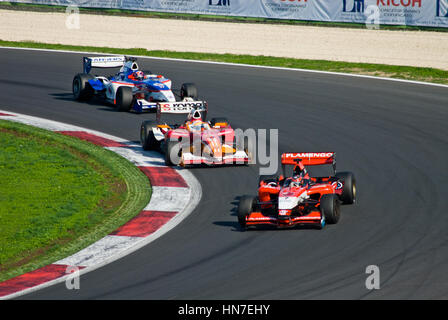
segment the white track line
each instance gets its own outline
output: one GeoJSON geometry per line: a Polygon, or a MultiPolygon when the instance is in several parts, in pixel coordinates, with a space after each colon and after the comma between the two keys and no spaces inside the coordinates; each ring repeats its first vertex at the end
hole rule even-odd
{"type": "MultiPolygon", "coordinates": [[[[390,78],[356,74],[335,72],[315,70],[292,68],[269,66],[263,66],[244,64],[220,62],[197,60],[182,59],[146,56],[132,55],[134,57],[142,59],[146,59],[170,61],[192,63],[209,64],[231,66],[252,68],[261,69],[267,69],[289,71],[302,72],[320,74],[339,76],[361,78],[406,83],[411,84],[431,86],[437,87],[448,88],[448,85],[427,82],[410,80],[390,78]]],[[[49,49],[32,48],[6,47],[0,46],[0,48],[8,49],[21,50],[40,51],[49,52],[72,53],[96,55],[109,55],[113,56],[117,54],[112,54],[97,52],[63,50],[49,49]]]]}

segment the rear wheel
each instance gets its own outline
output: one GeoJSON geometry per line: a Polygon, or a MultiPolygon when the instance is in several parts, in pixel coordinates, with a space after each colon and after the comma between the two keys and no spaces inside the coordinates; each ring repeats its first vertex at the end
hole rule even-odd
{"type": "Polygon", "coordinates": [[[340,217],[340,205],[339,200],[337,195],[333,194],[326,194],[321,197],[320,204],[320,209],[322,214],[324,215],[326,223],[331,224],[335,224],[339,221],[340,217]]]}
{"type": "Polygon", "coordinates": [[[278,177],[275,175],[260,175],[259,178],[259,184],[260,186],[261,182],[269,183],[270,182],[278,182],[278,177]]]}
{"type": "Polygon", "coordinates": [[[122,86],[118,88],[116,95],[116,110],[122,112],[126,111],[130,111],[133,102],[133,98],[132,87],[122,86]]]}
{"type": "Polygon", "coordinates": [[[94,91],[92,87],[90,85],[88,81],[94,79],[93,75],[81,73],[83,74],[78,74],[74,77],[72,85],[72,91],[75,99],[79,101],[86,101],[92,98],[94,91]]]}
{"type": "Polygon", "coordinates": [[[212,118],[210,121],[211,126],[219,125],[220,126],[224,127],[229,125],[229,122],[227,118],[223,117],[214,117],[216,118],[212,118]]]}
{"type": "Polygon", "coordinates": [[[175,140],[171,141],[167,141],[166,143],[165,152],[165,164],[168,166],[176,166],[180,164],[181,162],[182,151],[181,144],[179,141],[175,140]]]}
{"type": "Polygon", "coordinates": [[[255,207],[256,203],[256,198],[253,196],[247,196],[247,195],[241,197],[238,208],[238,221],[239,223],[242,228],[247,228],[246,219],[253,211],[255,207]]]}
{"type": "Polygon", "coordinates": [[[356,200],[356,180],[354,174],[350,172],[340,172],[336,174],[337,178],[343,181],[344,185],[343,187],[343,191],[340,197],[341,201],[345,204],[353,204],[356,200]]]}
{"type": "Polygon", "coordinates": [[[187,97],[194,99],[192,100],[197,100],[198,96],[198,92],[196,86],[192,83],[184,83],[182,85],[180,93],[181,99],[183,99],[187,97]]]}
{"type": "Polygon", "coordinates": [[[154,121],[148,120],[149,121],[145,121],[141,124],[140,137],[141,144],[144,150],[157,150],[160,146],[160,141],[158,141],[155,137],[152,129],[157,127],[157,125],[154,121]]]}

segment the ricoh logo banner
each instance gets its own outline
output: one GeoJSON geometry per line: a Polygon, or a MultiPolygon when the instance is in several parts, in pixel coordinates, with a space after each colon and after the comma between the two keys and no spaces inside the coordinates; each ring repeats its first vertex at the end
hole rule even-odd
{"type": "MultiPolygon", "coordinates": [[[[379,26],[383,24],[394,25],[410,25],[440,27],[448,28],[448,0],[97,0],[93,1],[89,0],[8,0],[12,2],[21,2],[79,7],[129,9],[150,11],[184,13],[222,15],[300,20],[365,23],[369,25],[379,26]]],[[[71,15],[70,28],[75,29],[82,24],[82,18],[80,24],[76,24],[75,15],[71,15]]]]}
{"type": "Polygon", "coordinates": [[[338,21],[364,23],[368,24],[369,19],[374,20],[378,25],[382,24],[395,25],[412,25],[425,26],[448,27],[448,21],[445,19],[438,19],[448,14],[448,0],[357,0],[340,0],[339,16],[334,16],[332,20],[338,21]]]}

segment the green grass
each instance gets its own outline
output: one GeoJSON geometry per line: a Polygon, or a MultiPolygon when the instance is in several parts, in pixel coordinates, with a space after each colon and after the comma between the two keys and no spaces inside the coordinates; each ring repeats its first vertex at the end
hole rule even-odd
{"type": "Polygon", "coordinates": [[[104,47],[81,46],[39,43],[30,41],[19,42],[0,40],[0,46],[49,49],[79,51],[102,53],[146,56],[170,58],[198,60],[235,63],[263,66],[270,66],[312,70],[349,73],[393,78],[418,81],[430,82],[442,84],[448,84],[448,71],[439,69],[418,67],[385,65],[381,64],[356,63],[319,60],[314,60],[261,56],[225,54],[165,51],[155,50],[152,51],[140,48],[128,48],[123,49],[104,47]]]}
{"type": "Polygon", "coordinates": [[[79,139],[0,119],[0,282],[54,262],[76,252],[103,237],[125,223],[141,211],[149,200],[151,191],[148,179],[139,169],[125,159],[108,150],[79,139]]]}
{"type": "MultiPolygon", "coordinates": [[[[245,23],[280,24],[328,27],[357,28],[366,29],[366,25],[361,23],[331,22],[300,20],[261,18],[253,17],[230,16],[220,15],[197,14],[145,11],[118,9],[97,8],[80,8],[80,12],[84,14],[111,15],[150,18],[174,19],[208,21],[245,23]]],[[[31,4],[8,2],[0,2],[0,9],[46,12],[66,12],[66,6],[31,4]]],[[[389,25],[381,25],[381,29],[387,30],[408,31],[427,31],[448,32],[447,28],[415,26],[389,25]]]]}

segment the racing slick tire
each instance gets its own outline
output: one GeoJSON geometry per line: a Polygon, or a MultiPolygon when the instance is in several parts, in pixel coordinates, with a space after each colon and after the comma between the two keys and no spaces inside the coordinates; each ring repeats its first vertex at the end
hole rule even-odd
{"type": "Polygon", "coordinates": [[[176,166],[181,164],[181,157],[182,151],[181,144],[179,141],[175,140],[170,140],[172,141],[167,141],[165,145],[165,164],[168,166],[176,166]]]}
{"type": "Polygon", "coordinates": [[[326,223],[331,224],[335,224],[339,221],[340,217],[340,205],[339,200],[337,195],[333,194],[325,194],[321,197],[320,204],[320,209],[322,214],[324,215],[326,223]]]}
{"type": "Polygon", "coordinates": [[[342,194],[340,196],[340,200],[341,200],[343,204],[353,204],[356,200],[356,180],[354,174],[350,172],[338,172],[337,174],[336,172],[336,177],[343,181],[344,183],[342,194]]]}
{"type": "Polygon", "coordinates": [[[147,120],[147,121],[142,122],[141,126],[140,135],[140,139],[142,147],[145,150],[155,150],[159,149],[160,145],[160,141],[158,141],[155,137],[152,129],[156,127],[157,127],[157,123],[151,120],[147,120]]]}
{"type": "Polygon", "coordinates": [[[279,178],[275,175],[260,175],[259,177],[259,181],[258,185],[259,185],[264,181],[265,183],[274,182],[278,183],[279,178]]]}
{"type": "Polygon", "coordinates": [[[249,161],[245,164],[248,165],[254,162],[253,157],[255,156],[254,153],[255,150],[253,145],[252,140],[247,137],[244,140],[244,144],[243,149],[246,153],[248,155],[249,161]]]}
{"type": "Polygon", "coordinates": [[[229,122],[227,118],[223,117],[215,117],[210,120],[210,124],[213,128],[217,123],[225,123],[228,127],[229,123],[229,122]]]}
{"type": "Polygon", "coordinates": [[[120,112],[129,111],[131,109],[133,101],[133,97],[132,88],[130,87],[124,86],[120,86],[117,91],[116,96],[116,110],[120,112]]]}
{"type": "Polygon", "coordinates": [[[246,224],[246,217],[250,215],[254,208],[255,207],[256,199],[254,196],[250,196],[244,195],[246,196],[242,196],[239,202],[237,215],[238,213],[238,221],[241,227],[245,229],[246,229],[247,225],[246,224]]]}
{"type": "Polygon", "coordinates": [[[181,99],[187,98],[188,97],[194,99],[192,100],[197,100],[198,96],[198,91],[194,83],[185,83],[183,84],[182,84],[180,93],[181,99]]]}
{"type": "Polygon", "coordinates": [[[238,151],[243,151],[247,154],[248,158],[248,162],[243,165],[246,165],[253,164],[253,158],[254,154],[253,153],[255,150],[252,143],[252,139],[249,139],[251,138],[246,136],[242,137],[237,137],[237,135],[235,135],[234,140],[234,148],[238,151]]]}
{"type": "Polygon", "coordinates": [[[73,80],[72,86],[72,90],[75,100],[82,101],[86,101],[92,98],[94,91],[92,87],[90,85],[88,81],[95,78],[91,74],[80,73],[75,76],[73,80]]]}

